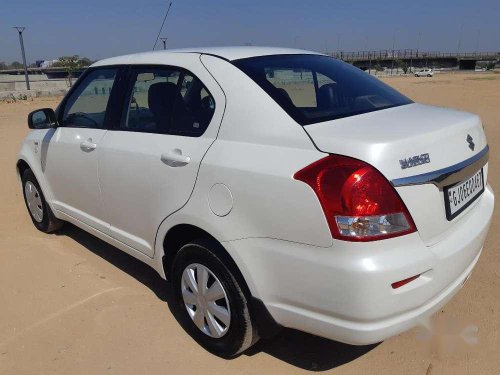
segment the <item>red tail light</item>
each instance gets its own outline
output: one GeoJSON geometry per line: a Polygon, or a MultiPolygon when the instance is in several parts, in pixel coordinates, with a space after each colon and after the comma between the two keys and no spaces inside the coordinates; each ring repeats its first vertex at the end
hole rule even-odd
{"type": "Polygon", "coordinates": [[[417,231],[415,225],[406,207],[393,187],[381,173],[370,165],[359,160],[339,155],[331,155],[317,161],[294,174],[294,178],[308,184],[315,192],[323,209],[333,237],[337,239],[352,241],[370,241],[384,239],[403,235],[417,231]]]}

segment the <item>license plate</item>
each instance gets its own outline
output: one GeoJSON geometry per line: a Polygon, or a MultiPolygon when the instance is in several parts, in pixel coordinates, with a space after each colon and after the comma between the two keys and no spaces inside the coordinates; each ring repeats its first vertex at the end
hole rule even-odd
{"type": "Polygon", "coordinates": [[[483,175],[483,170],[481,169],[468,179],[455,185],[444,188],[444,196],[446,212],[446,216],[448,220],[452,220],[457,216],[479,197],[485,189],[483,175]]]}

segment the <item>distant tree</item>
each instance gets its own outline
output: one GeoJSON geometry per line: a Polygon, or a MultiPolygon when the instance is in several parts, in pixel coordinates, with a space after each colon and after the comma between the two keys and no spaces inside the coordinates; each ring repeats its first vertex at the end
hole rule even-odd
{"type": "Polygon", "coordinates": [[[400,59],[396,59],[398,60],[395,60],[395,64],[398,69],[402,69],[405,75],[408,71],[408,64],[404,61],[400,59]]]}
{"type": "Polygon", "coordinates": [[[17,61],[15,61],[10,64],[9,68],[14,69],[19,69],[23,68],[23,64],[17,61]]]}
{"type": "Polygon", "coordinates": [[[82,57],[80,60],[81,64],[86,67],[91,65],[92,64],[92,60],[90,60],[90,59],[86,57],[82,57]]]}
{"type": "Polygon", "coordinates": [[[0,62],[0,70],[6,70],[7,68],[7,64],[5,62],[1,61],[0,62]]]}
{"type": "Polygon", "coordinates": [[[497,61],[489,61],[486,66],[487,71],[488,70],[492,70],[496,68],[495,67],[497,63],[497,61]]]}
{"type": "Polygon", "coordinates": [[[69,82],[69,85],[72,86],[72,81],[74,72],[84,67],[85,66],[82,61],[78,55],[71,56],[63,56],[59,58],[57,62],[52,66],[64,68],[67,73],[67,77],[69,82]]]}
{"type": "Polygon", "coordinates": [[[476,66],[478,68],[486,70],[492,70],[494,69],[497,62],[495,61],[477,61],[476,66]]]}
{"type": "Polygon", "coordinates": [[[375,59],[375,63],[373,67],[375,71],[375,75],[378,72],[383,71],[383,66],[382,68],[381,60],[377,59],[376,61],[375,59]]]}
{"type": "Polygon", "coordinates": [[[400,59],[396,59],[394,62],[395,67],[398,69],[399,69],[403,70],[404,74],[406,74],[408,70],[408,68],[407,63],[400,59]]]}

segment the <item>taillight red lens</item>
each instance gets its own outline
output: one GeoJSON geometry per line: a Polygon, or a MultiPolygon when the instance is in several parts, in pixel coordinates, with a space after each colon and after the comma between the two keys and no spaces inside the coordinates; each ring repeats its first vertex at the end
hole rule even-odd
{"type": "Polygon", "coordinates": [[[416,275],[411,277],[391,284],[391,285],[393,289],[397,289],[417,279],[420,275],[416,275]]]}
{"type": "Polygon", "coordinates": [[[380,172],[370,165],[359,160],[339,155],[331,155],[317,161],[294,174],[294,178],[308,184],[315,192],[323,209],[333,237],[338,239],[352,241],[370,241],[399,236],[414,232],[416,229],[410,214],[394,188],[380,172]]]}

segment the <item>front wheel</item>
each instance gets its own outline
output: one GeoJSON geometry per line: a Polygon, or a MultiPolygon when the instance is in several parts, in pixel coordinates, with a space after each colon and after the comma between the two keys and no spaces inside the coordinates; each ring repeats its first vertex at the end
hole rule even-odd
{"type": "Polygon", "coordinates": [[[23,189],[23,195],[27,209],[36,228],[45,233],[49,233],[59,229],[63,224],[63,222],[55,217],[47,202],[46,201],[39,184],[34,174],[31,169],[26,169],[21,177],[23,189]]]}
{"type": "Polygon", "coordinates": [[[228,267],[217,254],[216,247],[221,246],[209,240],[198,240],[181,247],[174,260],[172,281],[174,290],[175,304],[180,322],[185,330],[202,346],[209,351],[222,357],[232,357],[244,351],[257,341],[257,335],[250,316],[247,297],[237,279],[228,267]]]}

